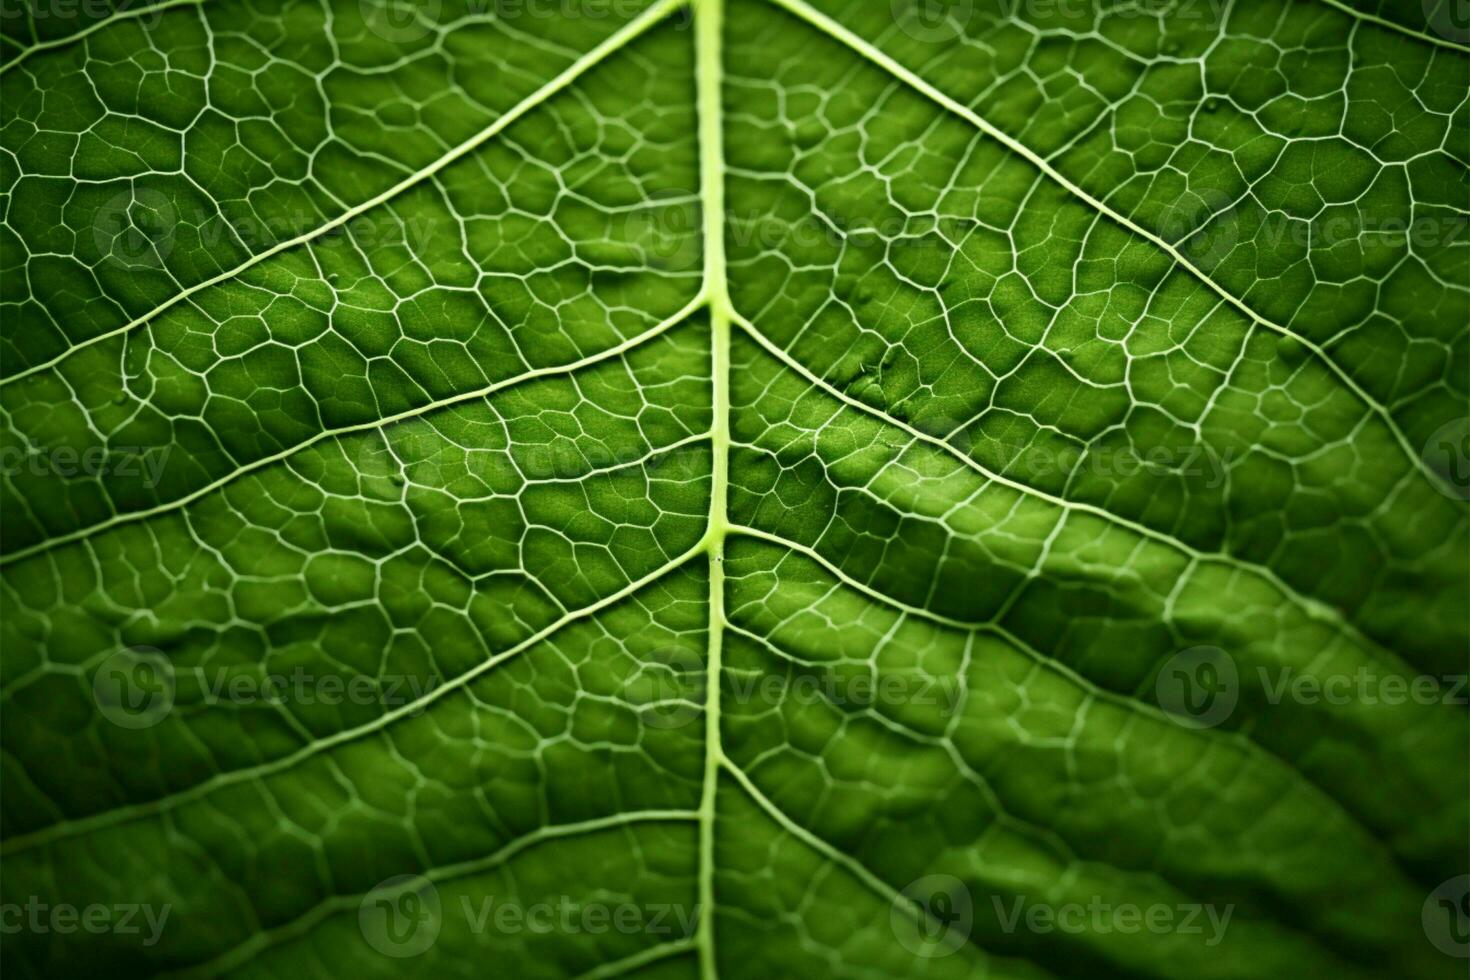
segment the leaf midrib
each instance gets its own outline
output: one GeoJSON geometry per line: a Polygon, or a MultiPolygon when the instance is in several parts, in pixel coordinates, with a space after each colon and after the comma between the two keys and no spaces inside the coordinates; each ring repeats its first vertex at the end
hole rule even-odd
{"type": "MultiPolygon", "coordinates": [[[[0,556],[0,568],[119,526],[150,519],[200,500],[233,480],[276,463],[331,437],[363,432],[486,396],[531,379],[572,372],[629,351],[701,310],[708,310],[717,348],[711,370],[714,392],[713,473],[709,522],[704,543],[714,555],[725,533],[729,438],[729,331],[732,321],[775,357],[818,389],[952,456],[984,478],[1069,511],[1086,513],[1181,553],[1196,563],[1217,563],[1258,576],[1312,620],[1324,623],[1396,666],[1402,658],[1362,631],[1341,609],[1299,592],[1269,567],[1222,551],[1207,553],[1167,533],[1084,501],[1072,501],[991,472],[944,440],[932,437],[838,391],[766,339],[731,306],[725,256],[725,164],[720,146],[720,100],[723,84],[718,71],[719,39],[700,34],[697,70],[700,99],[701,187],[706,255],[703,288],[682,310],[645,332],[585,359],[538,369],[380,419],[329,430],[240,467],[175,500],[113,517],[0,556]]],[[[434,163],[317,229],[255,255],[230,271],[186,290],[141,319],[79,345],[49,361],[0,382],[18,381],[89,345],[133,329],[197,291],[217,284],[274,255],[332,230],[461,159],[692,0],[661,0],[580,57],[545,85],[434,163]]],[[[1298,336],[1260,319],[1162,241],[1098,201],[1025,147],[846,29],[801,0],[769,0],[972,125],[1026,159],[1062,187],[1139,236],[1147,238],[1258,322],[1287,335],[1298,336]]],[[[1385,409],[1354,384],[1354,391],[1389,424],[1403,451],[1426,473],[1425,461],[1414,452],[1385,409]]],[[[696,0],[703,24],[720,20],[721,2],[696,0]]],[[[1320,347],[1298,337],[1348,382],[1352,383],[1320,347]]]]}
{"type": "MultiPolygon", "coordinates": [[[[361,432],[485,396],[532,377],[569,372],[625,350],[668,329],[681,318],[708,307],[713,325],[732,319],[771,351],[772,345],[736,313],[730,301],[725,268],[723,226],[723,182],[710,177],[725,170],[722,159],[701,164],[701,197],[704,201],[706,266],[704,286],[699,295],[671,318],[608,351],[572,363],[534,371],[411,409],[394,416],[331,430],[244,465],[182,497],[146,509],[127,512],[0,556],[0,568],[117,526],[154,517],[194,502],[241,476],[283,460],[328,437],[361,432]]],[[[1044,159],[858,36],[801,0],[769,0],[997,141],[1104,216],[1151,242],[1259,325],[1294,338],[1316,354],[1386,425],[1417,473],[1434,484],[1439,478],[1412,447],[1386,407],[1373,400],[1319,345],[1261,317],[1203,273],[1174,248],[1072,183],[1044,159]]],[[[74,346],[51,359],[0,380],[0,388],[54,366],[75,352],[134,330],[195,293],[228,280],[283,251],[311,241],[391,199],[467,155],[681,8],[705,0],[660,0],[577,59],[553,79],[444,156],[314,230],[254,255],[227,272],[189,287],[145,315],[74,346]]],[[[1298,592],[1269,567],[1222,552],[1204,552],[1167,533],[1083,502],[1068,500],[988,472],[941,440],[929,439],[880,412],[878,417],[925,441],[936,443],[985,477],[1068,509],[1091,513],[1149,539],[1162,542],[1196,560],[1224,563],[1260,576],[1313,620],[1340,628],[1355,641],[1383,653],[1385,648],[1362,633],[1340,609],[1298,592]]],[[[809,373],[802,373],[828,393],[870,412],[809,373]]],[[[728,429],[728,390],[725,411],[715,411],[716,423],[728,429]]],[[[718,98],[701,116],[717,119],[718,98]]],[[[785,364],[793,366],[782,350],[773,351],[785,364]]]]}
{"type": "MultiPolygon", "coordinates": [[[[780,811],[725,754],[720,742],[720,682],[722,635],[725,627],[723,557],[726,536],[749,530],[730,526],[727,514],[730,447],[730,348],[732,323],[738,324],[790,368],[801,367],[767,340],[731,306],[724,249],[724,171],[720,72],[723,0],[662,0],[580,58],[540,90],[442,158],[369,201],[356,206],[320,228],[250,258],[235,269],[179,293],[151,313],[0,382],[15,381],[56,364],[76,350],[128,332],[200,290],[229,279],[253,265],[338,227],[469,153],[679,7],[692,3],[696,11],[696,60],[706,276],[700,294],[681,311],[649,331],[574,364],[541,369],[402,414],[406,417],[487,395],[533,376],[566,372],[620,354],[703,309],[709,313],[712,334],[713,460],[709,514],[705,536],[688,553],[586,608],[576,610],[513,647],[491,657],[408,707],[420,711],[426,703],[460,687],[572,622],[606,609],[700,555],[709,560],[708,641],[705,717],[705,772],[697,819],[700,826],[700,929],[695,942],[705,980],[716,978],[714,938],[714,847],[716,804],[721,773],[727,771],[771,818],[787,831],[894,903],[902,899],[892,886],[780,811]]],[[[777,5],[819,29],[1008,147],[1103,215],[1153,243],[1259,325],[1296,338],[1320,357],[1374,412],[1380,414],[1410,459],[1434,480],[1386,409],[1375,402],[1316,344],[1266,320],[1220,287],[1173,248],[1071,183],[1044,160],[871,45],[799,0],[772,0],[777,5]]],[[[391,725],[398,713],[392,711],[366,725],[325,738],[269,765],[222,774],[183,793],[95,815],[100,823],[121,822],[213,791],[217,786],[291,767],[304,757],[391,725]]],[[[961,457],[988,478],[1070,509],[1091,512],[1204,559],[1211,559],[1165,534],[1107,512],[1008,481],[961,457]]],[[[302,444],[253,463],[166,507],[182,506],[246,472],[278,461],[324,438],[377,428],[396,420],[397,416],[323,433],[302,444]]],[[[90,822],[83,818],[5,841],[0,853],[25,850],[56,837],[68,836],[90,822]]],[[[0,558],[2,565],[113,524],[150,517],[156,509],[129,514],[0,558]]],[[[1324,604],[1298,596],[1269,569],[1262,570],[1276,586],[1315,617],[1324,604]]],[[[954,448],[875,411],[881,419],[958,456],[954,448]]],[[[854,403],[807,371],[807,379],[831,396],[854,403]]],[[[1344,624],[1366,643],[1350,622],[1344,624]]]]}
{"type": "MultiPolygon", "coordinates": [[[[1295,340],[1313,355],[1385,425],[1413,470],[1437,489],[1442,480],[1415,449],[1387,406],[1374,399],[1319,343],[1263,316],[1188,259],[1178,248],[1100,200],[1057,170],[1049,161],[966,106],[953,99],[882,50],[802,0],[766,0],[773,5],[788,12],[1004,146],[1094,211],[1168,255],[1177,265],[1213,291],[1256,326],[1295,340]]],[[[435,174],[477,148],[679,9],[699,5],[703,0],[660,0],[585,53],[548,83],[443,156],[370,199],[351,208],[317,228],[270,247],[222,273],[188,287],[151,310],[121,326],[89,338],[44,361],[0,379],[0,388],[55,366],[75,352],[131,332],[197,292],[231,280],[253,266],[281,252],[312,241],[393,198],[435,174]]],[[[1363,21],[1388,29],[1392,25],[1360,12],[1363,21]]],[[[174,6],[169,3],[134,11],[132,15],[174,6]]],[[[204,0],[176,0],[181,5],[197,5],[204,0]]],[[[1404,31],[1427,42],[1430,38],[1404,31]]],[[[87,30],[111,23],[114,17],[87,30]]],[[[1463,51],[1459,46],[1446,42],[1448,47],[1463,51]]],[[[1336,9],[1343,5],[1327,0],[1336,9]]]]}

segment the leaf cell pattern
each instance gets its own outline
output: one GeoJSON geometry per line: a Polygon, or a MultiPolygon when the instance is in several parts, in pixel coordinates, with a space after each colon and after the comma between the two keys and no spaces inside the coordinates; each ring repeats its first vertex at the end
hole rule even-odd
{"type": "Polygon", "coordinates": [[[383,5],[373,0],[168,0],[94,5],[67,19],[8,9],[0,36],[1,296],[0,853],[5,901],[168,907],[172,919],[153,944],[118,934],[8,935],[6,972],[54,975],[673,977],[1442,977],[1454,962],[1427,940],[1420,913],[1439,882],[1470,867],[1470,717],[1451,685],[1470,657],[1470,513],[1455,443],[1470,427],[1470,49],[1446,6],[1338,0],[1015,3],[824,0],[383,5]],[[1229,908],[1224,932],[1018,929],[1006,917],[1014,904],[1229,908]],[[1183,725],[1160,695],[1160,673],[1182,650],[1222,650],[1237,672],[1232,712],[1218,726],[1183,725]],[[169,665],[169,708],[155,725],[120,727],[98,710],[98,671],[127,649],[157,650],[169,665]],[[375,950],[360,914],[383,881],[429,882],[441,912],[431,944],[406,959],[375,950]],[[483,899],[524,908],[565,901],[668,912],[659,928],[508,930],[475,925],[483,899]],[[1428,699],[1281,699],[1279,676],[1428,682],[1428,699]],[[939,951],[902,941],[944,923],[908,888],[942,874],[973,900],[961,943],[939,951]],[[364,686],[364,700],[219,697],[293,671],[364,686]]]}

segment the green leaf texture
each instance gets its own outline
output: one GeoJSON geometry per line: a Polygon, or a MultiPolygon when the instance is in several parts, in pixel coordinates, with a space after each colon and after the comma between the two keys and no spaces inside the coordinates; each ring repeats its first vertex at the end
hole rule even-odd
{"type": "Polygon", "coordinates": [[[1463,978],[1470,886],[1470,308],[1470,30],[1439,0],[931,0],[430,0],[199,0],[87,3],[6,4],[0,120],[0,453],[4,453],[0,618],[0,927],[6,976],[861,978],[1463,978]]]}

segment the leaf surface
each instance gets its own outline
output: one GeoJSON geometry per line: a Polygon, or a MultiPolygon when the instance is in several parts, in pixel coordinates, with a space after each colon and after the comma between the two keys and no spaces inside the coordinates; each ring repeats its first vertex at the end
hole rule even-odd
{"type": "Polygon", "coordinates": [[[14,975],[681,977],[1441,977],[1456,966],[1440,935],[1443,889],[1470,868],[1470,722],[1463,683],[1470,646],[1470,59],[1446,7],[1342,2],[1122,5],[836,0],[380,5],[372,0],[210,0],[97,6],[74,18],[7,17],[3,33],[0,576],[0,852],[5,905],[168,909],[159,931],[20,929],[3,947],[14,975]],[[1119,915],[1170,913],[1161,929],[1119,915]]]}

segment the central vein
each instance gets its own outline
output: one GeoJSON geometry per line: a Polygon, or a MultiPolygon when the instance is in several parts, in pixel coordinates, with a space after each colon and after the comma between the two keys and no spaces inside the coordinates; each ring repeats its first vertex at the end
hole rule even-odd
{"type": "Polygon", "coordinates": [[[723,559],[727,526],[727,501],[729,453],[730,309],[724,248],[724,164],[721,109],[722,70],[721,47],[723,0],[697,0],[695,8],[696,63],[704,250],[704,294],[711,326],[712,424],[712,482],[705,544],[709,558],[708,653],[705,675],[705,766],[699,816],[699,922],[698,941],[701,975],[705,980],[716,978],[714,931],[715,818],[717,788],[723,755],[720,738],[720,691],[722,640],[725,621],[723,559]]]}

